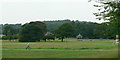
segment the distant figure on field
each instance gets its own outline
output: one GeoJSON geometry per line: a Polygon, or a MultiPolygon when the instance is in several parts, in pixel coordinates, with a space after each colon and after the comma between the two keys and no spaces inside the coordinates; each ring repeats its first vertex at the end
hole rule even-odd
{"type": "Polygon", "coordinates": [[[30,51],[31,48],[29,42],[26,47],[26,51],[28,48],[30,51]]]}

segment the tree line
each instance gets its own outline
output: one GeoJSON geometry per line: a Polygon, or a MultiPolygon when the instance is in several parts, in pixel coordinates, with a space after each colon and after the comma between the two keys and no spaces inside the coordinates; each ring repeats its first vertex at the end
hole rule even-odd
{"type": "Polygon", "coordinates": [[[22,42],[27,41],[27,40],[32,42],[33,41],[45,40],[45,42],[48,37],[49,38],[53,39],[57,38],[61,39],[62,42],[64,38],[67,38],[72,37],[76,38],[77,35],[80,34],[82,35],[84,39],[97,39],[101,38],[106,39],[114,39],[116,34],[116,28],[111,27],[113,26],[108,25],[105,23],[101,23],[101,24],[93,22],[77,21],[79,20],[74,21],[67,19],[65,20],[61,20],[49,21],[45,21],[41,22],[39,21],[27,23],[23,25],[21,24],[7,24],[1,25],[2,27],[2,34],[6,35],[1,38],[4,39],[9,39],[7,40],[18,39],[22,42]],[[47,33],[49,32],[49,34],[45,34],[47,33]],[[47,38],[45,38],[46,36],[47,38]]]}

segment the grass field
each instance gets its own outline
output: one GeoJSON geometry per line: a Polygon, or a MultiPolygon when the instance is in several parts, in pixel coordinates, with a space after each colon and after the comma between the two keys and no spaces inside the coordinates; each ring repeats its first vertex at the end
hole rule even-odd
{"type": "Polygon", "coordinates": [[[3,58],[117,58],[118,56],[118,46],[116,44],[112,44],[114,43],[114,40],[106,40],[102,39],[104,40],[96,39],[84,39],[83,41],[79,41],[75,39],[71,38],[67,39],[66,38],[64,42],[60,42],[59,40],[54,41],[40,42],[30,42],[30,45],[32,49],[30,50],[25,50],[25,49],[27,42],[16,42],[14,41],[10,42],[7,40],[2,41],[3,45],[2,44],[3,50],[3,58]]]}

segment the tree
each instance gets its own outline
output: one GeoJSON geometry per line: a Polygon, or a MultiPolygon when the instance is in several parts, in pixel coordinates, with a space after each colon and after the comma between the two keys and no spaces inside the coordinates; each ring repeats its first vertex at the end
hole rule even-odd
{"type": "Polygon", "coordinates": [[[120,35],[120,31],[119,33],[120,29],[120,23],[119,25],[120,19],[120,1],[118,0],[107,0],[109,1],[105,0],[98,0],[97,2],[101,3],[99,4],[101,5],[94,5],[95,7],[99,7],[98,11],[99,9],[99,12],[98,13],[94,13],[98,18],[97,19],[101,20],[102,19],[110,21],[106,24],[108,25],[111,25],[116,29],[115,33],[119,35],[120,35]]]}
{"type": "Polygon", "coordinates": [[[65,23],[61,25],[55,32],[58,38],[59,37],[61,40],[62,43],[64,38],[65,37],[71,37],[74,31],[74,29],[71,23],[65,23]]]}
{"type": "Polygon", "coordinates": [[[67,23],[72,22],[68,19],[64,19],[66,20],[59,20],[47,21],[42,21],[46,24],[47,28],[47,31],[51,32],[55,32],[53,31],[55,30],[64,23],[67,23]]]}
{"type": "Polygon", "coordinates": [[[33,42],[38,41],[43,38],[43,37],[46,32],[46,26],[43,22],[35,21],[37,22],[32,22],[24,24],[21,29],[19,36],[19,42],[33,42]]]}
{"type": "Polygon", "coordinates": [[[2,28],[2,34],[6,35],[5,36],[1,38],[5,39],[9,39],[11,41],[13,39],[18,39],[18,36],[17,38],[20,28],[21,28],[21,24],[6,24],[2,26],[3,30],[2,28]]]}
{"type": "Polygon", "coordinates": [[[12,37],[15,33],[15,29],[11,26],[13,25],[5,24],[3,29],[3,33],[5,36],[7,40],[8,38],[10,42],[13,38],[12,37]]]}
{"type": "Polygon", "coordinates": [[[85,37],[83,38],[93,38],[91,39],[95,38],[94,33],[93,35],[94,30],[94,28],[95,30],[98,25],[98,23],[91,22],[87,22],[81,21],[83,22],[77,21],[73,22],[72,23],[72,24],[74,28],[74,35],[73,33],[74,37],[77,37],[75,36],[79,34],[79,33],[83,36],[85,37]]]}
{"type": "Polygon", "coordinates": [[[9,35],[13,35],[14,34],[14,30],[12,26],[8,24],[5,24],[3,30],[3,34],[7,36],[9,35]]]}
{"type": "Polygon", "coordinates": [[[55,35],[53,33],[47,32],[43,38],[43,41],[44,39],[46,43],[46,40],[51,40],[49,39],[55,40],[55,35]]]}

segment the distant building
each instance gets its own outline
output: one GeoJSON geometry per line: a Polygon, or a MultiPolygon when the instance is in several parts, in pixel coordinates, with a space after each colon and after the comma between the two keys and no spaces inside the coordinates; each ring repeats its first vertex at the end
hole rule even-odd
{"type": "Polygon", "coordinates": [[[50,32],[48,32],[44,35],[51,34],[51,32],[50,32]]]}
{"type": "Polygon", "coordinates": [[[0,34],[0,38],[1,40],[3,36],[4,36],[6,35],[0,34]]]}
{"type": "Polygon", "coordinates": [[[83,38],[84,37],[80,34],[75,37],[78,39],[78,40],[83,38]]]}
{"type": "Polygon", "coordinates": [[[1,37],[6,35],[0,34],[0,38],[1,37]]]}

